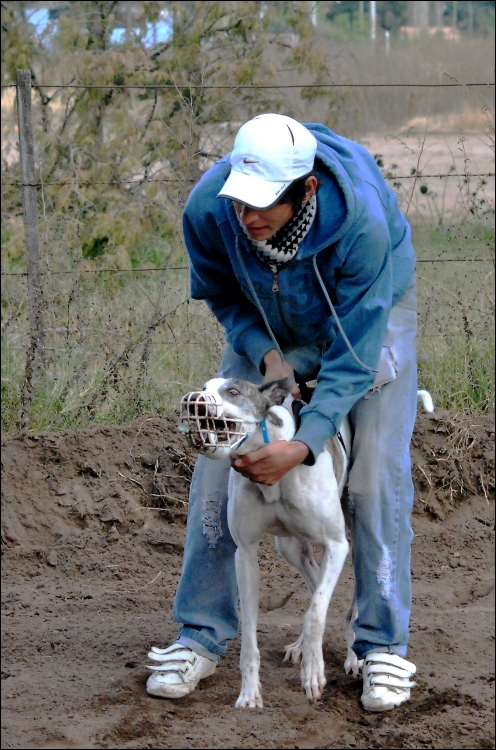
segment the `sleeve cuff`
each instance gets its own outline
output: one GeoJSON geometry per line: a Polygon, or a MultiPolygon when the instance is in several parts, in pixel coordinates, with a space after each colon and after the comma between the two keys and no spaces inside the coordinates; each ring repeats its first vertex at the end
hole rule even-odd
{"type": "Polygon", "coordinates": [[[336,435],[337,431],[333,422],[317,412],[312,412],[307,415],[302,415],[302,423],[292,440],[297,440],[306,444],[310,451],[310,453],[303,463],[305,465],[310,466],[314,465],[317,458],[324,448],[325,442],[336,435]]]}

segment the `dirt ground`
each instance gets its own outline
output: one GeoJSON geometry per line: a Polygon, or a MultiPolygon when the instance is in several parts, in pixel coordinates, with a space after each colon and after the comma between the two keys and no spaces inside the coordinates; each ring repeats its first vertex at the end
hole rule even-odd
{"type": "Polygon", "coordinates": [[[345,675],[344,614],[352,592],[352,572],[348,561],[330,606],[324,642],[327,683],[321,703],[309,706],[300,685],[298,667],[282,663],[283,647],[299,635],[308,597],[300,577],[278,558],[268,537],[261,548],[262,593],[259,632],[264,710],[253,712],[233,709],[240,688],[238,638],[230,647],[213,677],[204,680],[190,697],[174,702],[146,696],[146,652],[152,644],[169,646],[177,630],[170,611],[181,567],[189,482],[193,458],[175,427],[175,417],[151,419],[122,427],[99,427],[76,432],[6,436],[2,439],[3,643],[2,690],[2,748],[490,748],[494,746],[494,446],[494,415],[470,417],[439,411],[435,416],[419,415],[412,448],[416,489],[413,554],[414,601],[409,655],[418,667],[418,683],[408,704],[386,715],[366,714],[360,705],[361,682],[345,675]]]}
{"type": "MultiPolygon", "coordinates": [[[[403,129],[398,136],[373,134],[362,137],[360,141],[374,157],[381,158],[385,173],[396,175],[410,175],[420,156],[417,170],[426,175],[451,174],[462,175],[466,171],[472,174],[494,174],[494,155],[484,134],[484,124],[475,132],[465,131],[461,122],[461,132],[449,132],[445,130],[448,123],[429,123],[419,118],[403,129]]],[[[436,176],[420,180],[422,184],[429,188],[429,197],[420,193],[420,184],[416,184],[409,214],[413,219],[415,214],[427,217],[442,218],[444,225],[469,210],[463,178],[454,177],[441,181],[436,176]]],[[[484,198],[488,206],[494,207],[495,191],[494,177],[486,177],[483,184],[476,177],[471,181],[470,194],[480,189],[479,199],[484,198]]],[[[394,187],[401,208],[405,211],[411,199],[412,179],[396,181],[392,180],[388,183],[394,187]]]]}

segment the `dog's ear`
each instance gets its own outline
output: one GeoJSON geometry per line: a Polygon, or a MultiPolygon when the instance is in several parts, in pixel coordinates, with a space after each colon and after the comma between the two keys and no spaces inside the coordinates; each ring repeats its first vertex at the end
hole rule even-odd
{"type": "Polygon", "coordinates": [[[259,387],[259,391],[268,397],[272,405],[281,405],[286,397],[291,391],[291,379],[288,377],[270,382],[264,384],[259,387]]]}

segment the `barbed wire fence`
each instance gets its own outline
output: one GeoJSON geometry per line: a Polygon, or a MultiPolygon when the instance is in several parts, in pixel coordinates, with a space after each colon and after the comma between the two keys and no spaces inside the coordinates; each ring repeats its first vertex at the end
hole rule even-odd
{"type": "MultiPolygon", "coordinates": [[[[149,383],[151,347],[158,347],[152,366],[165,374],[158,399],[169,409],[177,393],[196,381],[209,367],[209,377],[222,347],[222,331],[203,306],[189,301],[187,257],[180,236],[180,214],[190,189],[226,147],[240,123],[215,124],[212,133],[186,145],[172,132],[184,155],[185,174],[174,176],[178,166],[162,158],[146,166],[143,175],[104,180],[80,178],[85,171],[75,157],[85,147],[70,147],[71,178],[44,180],[41,161],[42,145],[35,142],[31,96],[32,84],[30,71],[18,71],[17,82],[1,87],[16,91],[20,174],[18,179],[3,179],[12,169],[4,159],[2,184],[15,207],[12,234],[6,241],[6,259],[2,255],[3,301],[2,345],[6,346],[7,365],[1,388],[14,389],[17,428],[44,427],[43,409],[48,413],[55,403],[68,424],[84,424],[94,418],[126,419],[126,407],[118,414],[107,405],[125,391],[132,392],[134,415],[148,410],[158,391],[149,383]],[[169,211],[174,228],[165,241],[157,240],[163,252],[148,250],[130,259],[114,253],[113,266],[108,264],[107,240],[104,227],[84,244],[77,219],[93,210],[95,224],[99,223],[95,194],[83,194],[80,189],[93,188],[99,191],[117,187],[149,189],[146,197],[156,210],[169,211]],[[75,218],[66,207],[70,194],[76,194],[80,205],[70,234],[60,228],[75,218]],[[19,245],[22,208],[25,257],[9,258],[9,243],[19,245]],[[190,151],[200,145],[201,169],[194,168],[190,151]],[[51,188],[67,188],[66,194],[48,194],[51,188]],[[123,278],[140,276],[131,288],[123,278]],[[20,355],[24,355],[24,373],[19,377],[20,355]],[[5,285],[27,281],[24,289],[5,285]],[[144,312],[137,295],[151,308],[144,312]],[[39,206],[44,230],[40,239],[39,206]],[[170,186],[175,192],[153,192],[170,186]],[[145,280],[158,274],[156,283],[145,280]],[[173,394],[169,399],[162,397],[167,390],[173,394]],[[67,279],[56,286],[55,278],[67,279]],[[171,378],[178,388],[169,388],[171,378]]],[[[405,136],[396,140],[410,158],[410,174],[398,174],[398,164],[385,165],[381,153],[374,156],[406,212],[419,216],[423,212],[440,226],[449,217],[452,246],[439,248],[437,257],[426,257],[419,251],[418,267],[436,269],[427,276],[418,273],[423,295],[419,325],[420,337],[442,339],[457,336],[472,338],[488,330],[494,314],[494,252],[489,227],[494,211],[494,189],[488,189],[488,180],[494,177],[494,171],[479,171],[467,148],[467,140],[462,133],[449,171],[421,166],[426,134],[416,134],[417,150],[410,147],[405,136]],[[455,198],[448,212],[446,195],[452,191],[450,184],[455,185],[455,198]],[[441,196],[431,186],[437,182],[443,186],[441,196]],[[456,215],[463,215],[466,221],[453,224],[456,215]],[[446,274],[441,268],[458,269],[446,274]]],[[[358,88],[465,88],[494,86],[483,83],[464,84],[456,82],[437,84],[306,84],[273,86],[109,85],[74,83],[63,85],[36,85],[38,90],[142,90],[153,94],[155,110],[158,89],[178,91],[187,112],[192,91],[209,89],[233,92],[249,89],[358,88]]],[[[138,202],[146,213],[145,192],[129,194],[128,207],[138,202]]],[[[124,234],[136,214],[120,217],[124,234]]],[[[112,212],[112,196],[108,198],[104,213],[112,212]]],[[[427,249],[435,256],[435,241],[427,249]]]]}

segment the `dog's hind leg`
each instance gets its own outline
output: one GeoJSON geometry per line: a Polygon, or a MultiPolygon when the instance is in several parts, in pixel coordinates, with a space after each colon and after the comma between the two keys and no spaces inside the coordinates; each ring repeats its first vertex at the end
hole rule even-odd
{"type": "Polygon", "coordinates": [[[238,546],[235,557],[237,579],[239,591],[242,624],[240,666],[242,677],[242,684],[241,691],[235,706],[243,708],[263,708],[259,675],[260,656],[257,644],[257,620],[259,600],[260,571],[258,561],[258,542],[244,546],[238,546]]]}
{"type": "Polygon", "coordinates": [[[329,541],[326,545],[320,570],[319,580],[311,601],[310,607],[304,618],[301,671],[302,685],[309,701],[314,702],[320,698],[326,682],[324,671],[324,663],[322,649],[322,642],[327,612],[332,594],[342,569],[349,547],[343,530],[342,539],[329,541]]]}
{"type": "MultiPolygon", "coordinates": [[[[313,594],[316,588],[319,576],[319,567],[313,556],[312,546],[309,542],[290,536],[286,537],[276,536],[275,541],[276,547],[281,556],[291,565],[292,565],[301,573],[307,584],[311,594],[313,594]]],[[[285,647],[285,652],[284,661],[292,660],[296,664],[300,663],[302,656],[303,633],[297,641],[285,647]]]]}
{"type": "Polygon", "coordinates": [[[275,541],[276,547],[279,553],[289,564],[294,566],[301,574],[305,580],[312,594],[315,590],[319,577],[319,566],[315,560],[310,542],[305,541],[292,536],[276,536],[275,541]]]}
{"type": "Polygon", "coordinates": [[[347,646],[347,657],[344,666],[346,674],[352,673],[354,677],[357,677],[363,664],[363,660],[359,660],[352,648],[355,638],[355,634],[353,628],[353,623],[356,619],[358,615],[356,596],[356,585],[355,587],[353,598],[346,615],[346,627],[345,634],[347,646]]]}

